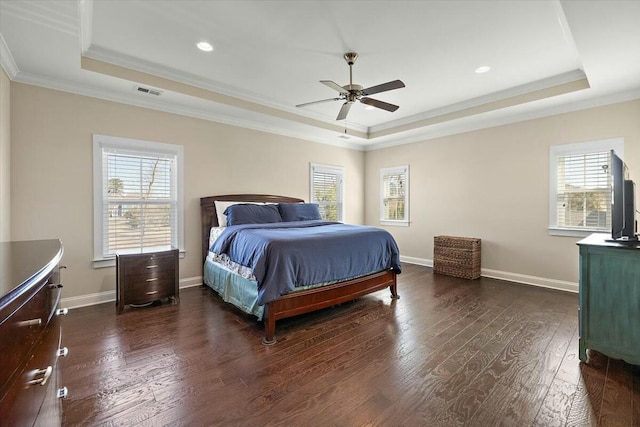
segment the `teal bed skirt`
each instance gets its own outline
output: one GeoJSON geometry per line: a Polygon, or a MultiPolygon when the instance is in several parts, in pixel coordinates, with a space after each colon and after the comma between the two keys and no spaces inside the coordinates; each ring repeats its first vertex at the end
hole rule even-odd
{"type": "Polygon", "coordinates": [[[232,304],[244,312],[256,316],[258,320],[262,320],[264,312],[264,306],[257,304],[258,294],[257,282],[242,277],[226,269],[222,266],[213,262],[206,258],[204,266],[204,283],[218,293],[224,301],[232,304]]]}

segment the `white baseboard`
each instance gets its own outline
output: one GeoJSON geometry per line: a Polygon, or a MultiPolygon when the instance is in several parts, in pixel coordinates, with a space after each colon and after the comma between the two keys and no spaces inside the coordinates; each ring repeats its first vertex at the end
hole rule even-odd
{"type": "Polygon", "coordinates": [[[400,255],[400,260],[401,262],[405,262],[411,264],[419,265],[433,268],[433,262],[432,260],[419,258],[404,256],[400,255]]]}
{"type": "MultiPolygon", "coordinates": [[[[489,278],[493,278],[523,284],[577,293],[579,288],[578,283],[545,278],[536,276],[532,276],[515,273],[489,269],[481,268],[481,276],[489,278]]],[[[434,260],[402,256],[401,255],[400,260],[407,263],[430,267],[433,268],[433,261],[434,260]]]]}
{"type": "Polygon", "coordinates": [[[481,268],[481,276],[491,278],[499,279],[529,285],[565,291],[569,292],[578,293],[579,287],[578,283],[571,282],[554,279],[550,279],[536,276],[532,276],[515,273],[481,268]]]}
{"type": "MultiPolygon", "coordinates": [[[[115,290],[72,297],[62,298],[60,302],[61,307],[70,309],[110,302],[114,302],[116,299],[116,291],[115,290]]],[[[179,288],[182,289],[202,285],[202,276],[197,276],[195,277],[180,279],[179,288]]]]}
{"type": "MultiPolygon", "coordinates": [[[[481,276],[491,278],[509,281],[517,283],[577,293],[578,291],[578,284],[576,283],[546,278],[483,268],[481,270],[481,276]]],[[[61,306],[69,309],[116,301],[116,294],[115,290],[73,297],[62,298],[61,306]]],[[[413,257],[401,256],[400,258],[401,262],[429,267],[433,268],[433,260],[413,257]]],[[[179,285],[180,289],[202,285],[202,276],[181,279],[179,285]]]]}

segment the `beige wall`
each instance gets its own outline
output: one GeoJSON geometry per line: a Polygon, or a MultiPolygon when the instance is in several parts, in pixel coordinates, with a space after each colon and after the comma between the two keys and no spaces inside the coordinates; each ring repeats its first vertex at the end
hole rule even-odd
{"type": "Polygon", "coordinates": [[[625,138],[625,159],[636,182],[640,185],[640,100],[623,103],[482,130],[366,153],[365,222],[371,225],[379,225],[379,168],[410,164],[410,227],[386,227],[397,239],[402,255],[427,260],[433,259],[433,237],[442,234],[477,237],[482,239],[482,268],[501,272],[498,276],[538,283],[548,280],[578,283],[578,238],[550,236],[548,232],[549,147],[553,145],[618,137],[625,138]]]}
{"type": "MultiPolygon", "coordinates": [[[[94,133],[184,145],[185,155],[185,240],[187,255],[180,263],[182,279],[197,278],[202,273],[199,252],[199,197],[215,194],[257,192],[309,198],[309,162],[344,165],[347,185],[347,222],[378,225],[379,168],[409,164],[411,180],[410,227],[386,227],[397,239],[403,256],[429,261],[433,256],[433,236],[441,234],[472,236],[483,238],[483,269],[503,277],[533,283],[578,281],[577,238],[548,236],[549,146],[614,137],[625,137],[625,156],[634,180],[640,184],[640,101],[628,102],[364,153],[225,125],[31,86],[12,82],[11,86],[11,238],[15,240],[61,238],[65,247],[66,278],[65,298],[109,291],[115,288],[115,268],[93,269],[92,178],[92,137],[94,133]]],[[[5,119],[8,96],[3,86],[1,118],[5,119]]],[[[9,147],[3,122],[3,150],[9,147]]],[[[3,218],[7,199],[2,199],[3,218]]],[[[2,74],[2,85],[9,83],[2,74]]]]}
{"type": "Polygon", "coordinates": [[[12,216],[12,239],[17,240],[61,238],[65,249],[64,263],[69,267],[65,274],[65,298],[115,290],[115,268],[94,269],[91,262],[93,255],[92,133],[170,143],[183,145],[185,158],[185,235],[186,257],[180,261],[180,278],[193,278],[201,275],[199,197],[231,193],[264,193],[285,195],[309,199],[309,164],[313,162],[344,166],[346,175],[346,221],[361,224],[364,219],[364,152],[357,151],[244,129],[197,119],[60,92],[13,82],[11,86],[12,138],[11,160],[12,216]]]}
{"type": "Polygon", "coordinates": [[[0,242],[11,240],[10,229],[10,150],[10,81],[4,70],[0,66],[0,242]]]}

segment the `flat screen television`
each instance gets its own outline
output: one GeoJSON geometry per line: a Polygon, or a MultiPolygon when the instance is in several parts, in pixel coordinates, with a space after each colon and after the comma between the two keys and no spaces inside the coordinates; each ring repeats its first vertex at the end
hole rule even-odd
{"type": "Polygon", "coordinates": [[[633,181],[629,179],[628,168],[622,159],[616,155],[615,151],[611,150],[610,162],[611,184],[611,240],[617,242],[632,241],[634,242],[638,240],[637,231],[637,224],[635,218],[635,185],[633,181]]]}

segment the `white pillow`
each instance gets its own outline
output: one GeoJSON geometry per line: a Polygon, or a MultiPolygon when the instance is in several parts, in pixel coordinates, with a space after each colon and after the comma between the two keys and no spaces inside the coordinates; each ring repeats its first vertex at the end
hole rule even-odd
{"type": "Polygon", "coordinates": [[[219,227],[227,227],[227,220],[226,215],[224,215],[225,210],[230,206],[237,204],[257,204],[261,205],[265,203],[259,202],[232,201],[214,201],[216,209],[218,224],[219,227]]]}

